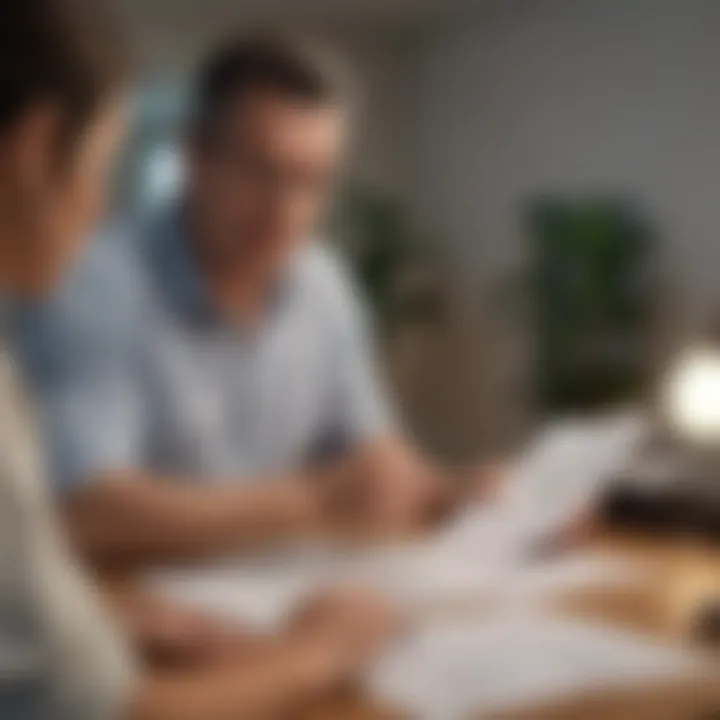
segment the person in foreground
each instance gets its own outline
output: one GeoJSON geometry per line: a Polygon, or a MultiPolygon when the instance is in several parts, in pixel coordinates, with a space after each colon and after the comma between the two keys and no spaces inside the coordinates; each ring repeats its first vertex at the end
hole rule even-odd
{"type": "Polygon", "coordinates": [[[196,76],[192,119],[186,145],[186,182],[180,197],[156,213],[123,221],[101,239],[83,268],[58,297],[29,317],[24,333],[27,359],[44,411],[64,508],[77,545],[95,563],[138,565],[232,553],[263,541],[291,538],[312,529],[350,523],[374,530],[402,532],[443,513],[484,482],[485,471],[469,472],[465,482],[433,466],[402,436],[373,367],[371,339],[365,327],[361,305],[341,262],[313,233],[335,185],[351,126],[351,105],[345,77],[335,61],[297,38],[259,35],[234,39],[209,56],[196,76]]]}
{"type": "MultiPolygon", "coordinates": [[[[142,619],[157,612],[157,603],[114,594],[105,600],[71,557],[54,521],[28,406],[24,400],[11,340],[16,301],[40,298],[54,286],[101,207],[109,164],[122,122],[123,63],[120,45],[95,0],[4,0],[0,8],[0,288],[2,292],[0,338],[0,717],[12,720],[216,720],[265,717],[284,712],[352,677],[371,657],[393,626],[389,613],[371,598],[342,593],[310,604],[276,637],[243,639],[235,629],[226,628],[224,642],[206,643],[205,652],[173,653],[173,663],[152,662],[142,656],[142,619]],[[134,612],[134,633],[121,625],[117,613],[134,612]]],[[[189,620],[193,614],[179,610],[174,617],[189,620]]],[[[201,634],[208,640],[207,624],[201,634]]]]}

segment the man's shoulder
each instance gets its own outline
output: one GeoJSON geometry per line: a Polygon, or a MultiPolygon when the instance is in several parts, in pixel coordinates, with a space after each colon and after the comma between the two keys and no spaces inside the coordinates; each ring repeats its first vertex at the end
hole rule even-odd
{"type": "Polygon", "coordinates": [[[347,258],[341,250],[325,240],[314,240],[305,249],[300,259],[300,271],[301,285],[305,293],[311,296],[320,303],[334,305],[338,304],[342,305],[356,301],[356,286],[353,277],[353,273],[347,258]]]}
{"type": "Polygon", "coordinates": [[[317,240],[308,245],[301,260],[301,272],[303,292],[314,318],[319,321],[334,332],[344,333],[364,324],[365,320],[364,299],[359,291],[354,272],[348,257],[341,249],[327,241],[317,240]]]}

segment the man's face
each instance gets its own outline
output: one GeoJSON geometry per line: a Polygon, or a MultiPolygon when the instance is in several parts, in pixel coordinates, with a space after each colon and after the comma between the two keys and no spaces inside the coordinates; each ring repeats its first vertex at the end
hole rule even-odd
{"type": "Polygon", "coordinates": [[[231,104],[210,138],[192,150],[189,165],[189,189],[191,202],[198,213],[208,251],[228,267],[242,268],[263,278],[273,274],[286,260],[295,247],[306,239],[316,223],[330,194],[344,143],[345,119],[343,111],[338,106],[307,103],[270,90],[254,90],[231,104]]]}

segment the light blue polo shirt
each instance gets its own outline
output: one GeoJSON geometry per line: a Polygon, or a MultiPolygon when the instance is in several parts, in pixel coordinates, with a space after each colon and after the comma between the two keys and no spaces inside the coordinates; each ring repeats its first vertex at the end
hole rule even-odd
{"type": "Polygon", "coordinates": [[[141,469],[190,481],[242,481],[298,468],[320,457],[390,431],[389,413],[374,372],[371,345],[351,283],[329,248],[313,241],[291,259],[261,321],[251,333],[228,324],[212,304],[195,263],[178,205],[114,229],[100,238],[69,283],[51,303],[28,310],[20,328],[20,340],[29,375],[36,392],[55,477],[63,490],[110,471],[141,469]]]}

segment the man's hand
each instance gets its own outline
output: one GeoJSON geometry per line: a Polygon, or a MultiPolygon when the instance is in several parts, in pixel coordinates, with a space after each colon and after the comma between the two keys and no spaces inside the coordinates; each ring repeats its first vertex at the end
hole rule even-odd
{"type": "Polygon", "coordinates": [[[286,633],[287,639],[299,641],[307,648],[307,662],[316,664],[316,670],[319,676],[333,677],[339,683],[349,680],[373,661],[376,656],[393,636],[397,635],[401,627],[400,618],[391,608],[369,593],[357,591],[336,591],[319,597],[300,609],[290,623],[286,633]]]}
{"type": "Polygon", "coordinates": [[[428,522],[445,502],[445,491],[441,477],[430,464],[421,460],[399,442],[381,442],[363,448],[326,471],[318,482],[324,487],[326,512],[332,524],[357,528],[367,531],[386,533],[402,532],[420,528],[428,522]]]}
{"type": "Polygon", "coordinates": [[[455,471],[441,470],[399,441],[387,441],[364,448],[331,470],[323,481],[326,489],[327,510],[332,520],[383,533],[406,532],[426,527],[452,514],[463,506],[483,501],[491,501],[497,496],[505,475],[502,465],[484,465],[470,471],[455,471]]]}
{"type": "Polygon", "coordinates": [[[172,602],[135,588],[126,588],[121,591],[107,589],[106,594],[112,608],[140,654],[153,665],[173,667],[186,666],[195,667],[235,660],[261,648],[266,641],[263,637],[246,631],[234,624],[220,620],[193,608],[172,602]]]}
{"type": "Polygon", "coordinates": [[[501,462],[484,463],[461,474],[459,481],[461,497],[461,501],[470,504],[480,502],[492,502],[498,499],[505,485],[508,473],[508,465],[501,462]]]}

